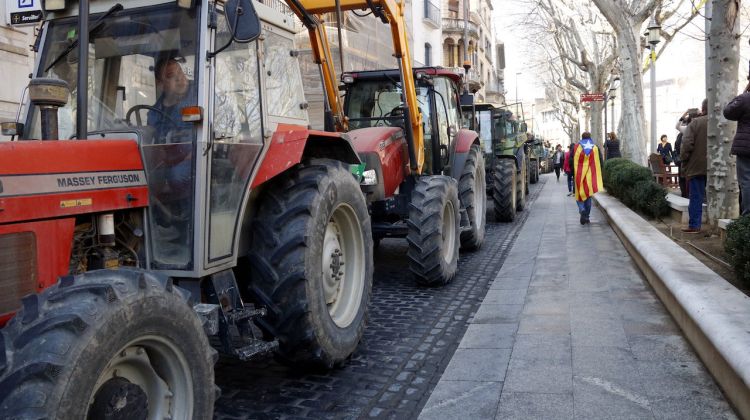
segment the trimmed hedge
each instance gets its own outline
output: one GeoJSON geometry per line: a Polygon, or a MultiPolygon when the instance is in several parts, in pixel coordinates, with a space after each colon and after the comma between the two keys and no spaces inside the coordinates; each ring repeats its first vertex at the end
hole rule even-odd
{"type": "Polygon", "coordinates": [[[750,216],[744,216],[732,222],[727,227],[726,234],[725,249],[731,260],[731,262],[738,280],[744,283],[746,286],[750,286],[750,216]]]}
{"type": "Polygon", "coordinates": [[[638,211],[652,218],[661,217],[669,214],[669,207],[666,197],[667,192],[665,188],[655,182],[651,170],[624,158],[614,158],[606,161],[603,170],[603,181],[607,192],[616,197],[631,209],[638,211]]]}

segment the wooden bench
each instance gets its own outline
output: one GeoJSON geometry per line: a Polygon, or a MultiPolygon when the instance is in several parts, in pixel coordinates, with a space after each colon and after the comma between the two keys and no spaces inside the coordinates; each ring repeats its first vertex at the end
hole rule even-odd
{"type": "MultiPolygon", "coordinates": [[[[666,197],[672,212],[673,219],[678,220],[683,224],[687,225],[689,221],[689,213],[688,209],[689,205],[689,199],[680,196],[669,192],[666,197]]],[[[702,204],[702,223],[707,222],[707,208],[706,204],[702,204]]]]}
{"type": "Polygon", "coordinates": [[[671,171],[671,166],[669,171],[660,154],[653,153],[649,157],[649,166],[654,176],[656,182],[666,188],[679,188],[679,181],[678,174],[671,171]]]}

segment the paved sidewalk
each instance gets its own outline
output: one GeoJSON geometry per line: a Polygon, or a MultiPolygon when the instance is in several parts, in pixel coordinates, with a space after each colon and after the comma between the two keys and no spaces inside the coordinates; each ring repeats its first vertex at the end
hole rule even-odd
{"type": "Polygon", "coordinates": [[[591,225],[581,226],[573,198],[565,196],[567,187],[563,176],[559,183],[551,173],[531,210],[531,214],[445,371],[421,414],[420,419],[591,419],[736,418],[717,386],[634,264],[627,252],[598,209],[592,209],[591,225]]]}

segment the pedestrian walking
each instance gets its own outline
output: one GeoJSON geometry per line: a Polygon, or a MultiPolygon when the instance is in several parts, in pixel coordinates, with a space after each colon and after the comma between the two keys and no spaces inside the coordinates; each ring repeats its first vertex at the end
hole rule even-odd
{"type": "Polygon", "coordinates": [[[620,158],[621,156],[620,147],[619,142],[615,133],[610,131],[607,136],[608,138],[604,145],[605,149],[605,155],[607,160],[614,158],[620,158]]]}
{"type": "Polygon", "coordinates": [[[668,136],[664,133],[660,138],[660,143],[657,147],[657,153],[660,154],[665,165],[670,165],[673,160],[673,150],[670,142],[668,142],[668,136]]]}
{"type": "Polygon", "coordinates": [[[703,100],[701,115],[693,119],[687,127],[683,136],[680,157],[689,188],[689,225],[680,229],[686,233],[694,234],[700,232],[702,221],[702,207],[704,199],[707,176],[707,100],[703,100]]]}
{"type": "Polygon", "coordinates": [[[603,184],[601,174],[602,166],[601,168],[602,157],[601,152],[592,139],[590,133],[584,132],[580,141],[573,148],[569,164],[572,170],[575,182],[575,198],[579,209],[580,217],[580,223],[583,225],[590,222],[590,216],[592,196],[596,193],[603,184]]]}
{"type": "Polygon", "coordinates": [[[731,147],[731,153],[736,155],[736,165],[737,177],[740,189],[740,211],[742,216],[750,214],[750,82],[744,92],[733,99],[723,110],[724,117],[728,120],[737,121],[737,129],[731,147]]]}
{"type": "Polygon", "coordinates": [[[570,162],[571,153],[573,148],[573,144],[570,144],[567,150],[564,155],[564,164],[563,169],[566,175],[568,188],[568,192],[567,196],[573,196],[573,176],[571,167],[570,162]]]}
{"type": "Polygon", "coordinates": [[[555,151],[552,158],[553,162],[553,165],[557,180],[559,182],[560,175],[562,168],[564,164],[564,153],[560,144],[557,144],[555,151]]]}

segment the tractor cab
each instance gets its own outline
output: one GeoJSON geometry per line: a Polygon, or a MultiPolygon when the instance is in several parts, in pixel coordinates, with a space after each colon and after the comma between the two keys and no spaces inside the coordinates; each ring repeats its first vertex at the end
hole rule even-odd
{"type": "MultiPolygon", "coordinates": [[[[450,150],[455,148],[456,136],[461,125],[461,116],[458,91],[459,78],[456,74],[438,68],[414,68],[418,109],[422,117],[422,129],[424,134],[425,162],[423,174],[449,174],[452,163],[450,150]]],[[[398,70],[386,70],[382,71],[365,71],[345,74],[342,78],[346,88],[344,111],[348,118],[349,128],[353,130],[371,127],[394,127],[405,128],[409,123],[404,112],[403,92],[398,70]]]]}
{"type": "MultiPolygon", "coordinates": [[[[293,29],[290,17],[257,2],[230,2],[209,1],[187,2],[168,1],[116,3],[110,0],[90,3],[85,113],[83,121],[78,115],[79,29],[76,3],[57,11],[49,11],[38,43],[39,57],[34,77],[64,80],[71,92],[66,104],[58,109],[57,140],[102,139],[138,142],[149,190],[146,242],[143,257],[149,268],[198,277],[237,260],[244,206],[262,149],[281,123],[307,128],[308,120],[299,67],[293,44],[293,29]],[[263,38],[258,41],[262,24],[263,38]]],[[[29,106],[22,139],[43,139],[44,106],[29,106]]]]}

